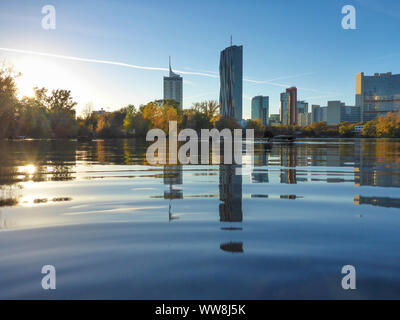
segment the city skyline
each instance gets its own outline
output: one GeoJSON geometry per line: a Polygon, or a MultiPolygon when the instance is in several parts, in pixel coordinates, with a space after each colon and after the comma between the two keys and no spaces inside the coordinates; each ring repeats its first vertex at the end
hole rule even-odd
{"type": "Polygon", "coordinates": [[[5,4],[0,15],[0,26],[4,31],[0,37],[0,47],[59,55],[111,61],[139,66],[137,70],[114,66],[62,59],[52,56],[44,56],[0,50],[0,59],[6,59],[24,74],[19,81],[22,94],[30,94],[34,85],[69,89],[78,102],[78,114],[89,101],[99,108],[115,110],[128,104],[139,105],[163,97],[162,84],[158,79],[169,69],[165,67],[165,57],[172,54],[175,58],[177,72],[184,75],[184,107],[189,108],[193,102],[212,99],[219,100],[218,53],[229,44],[229,37],[233,33],[234,42],[244,45],[243,118],[251,118],[251,98],[258,95],[270,96],[270,114],[279,113],[279,95],[286,87],[297,86],[299,90],[299,100],[322,106],[329,100],[342,100],[348,105],[354,105],[354,75],[361,72],[372,75],[376,72],[389,72],[398,73],[400,66],[397,58],[398,44],[388,40],[399,25],[399,19],[394,13],[399,4],[391,4],[392,12],[384,10],[387,0],[377,4],[364,0],[353,3],[357,10],[357,30],[342,30],[341,25],[343,0],[322,4],[316,1],[308,1],[301,4],[289,2],[240,4],[229,12],[232,21],[218,22],[213,20],[226,4],[212,2],[208,3],[210,14],[206,31],[192,25],[192,12],[199,8],[200,4],[171,2],[168,6],[161,3],[156,4],[122,3],[116,4],[88,1],[81,5],[79,14],[72,3],[53,2],[57,12],[57,28],[53,31],[42,30],[40,26],[41,12],[26,0],[24,7],[11,3],[5,4]],[[146,19],[150,12],[156,19],[168,13],[174,18],[180,18],[180,25],[151,25],[145,33],[134,32],[146,19]],[[281,41],[289,36],[294,28],[303,36],[293,40],[290,47],[281,41]],[[369,38],[373,38],[380,51],[369,50],[369,38]],[[288,19],[284,27],[278,22],[285,13],[288,19]],[[117,11],[120,19],[105,19],[110,12],[117,16],[117,11]],[[299,26],[296,17],[300,11],[304,20],[299,26]],[[172,38],[165,36],[173,32],[180,36],[172,38]],[[375,20],[374,26],[367,25],[370,18],[375,20]],[[270,19],[255,19],[259,15],[264,15],[270,19]],[[188,42],[194,36],[197,40],[188,42]]]}

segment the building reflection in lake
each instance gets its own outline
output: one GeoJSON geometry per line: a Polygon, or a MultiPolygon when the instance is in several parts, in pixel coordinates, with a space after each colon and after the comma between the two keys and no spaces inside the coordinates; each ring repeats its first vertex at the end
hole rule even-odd
{"type": "Polygon", "coordinates": [[[236,165],[220,165],[219,187],[220,195],[220,201],[222,201],[219,206],[220,220],[222,222],[242,222],[243,218],[242,207],[242,175],[236,175],[236,169],[241,167],[236,165]]]}
{"type": "Polygon", "coordinates": [[[281,169],[280,179],[282,184],[297,184],[296,168],[297,164],[297,148],[298,147],[294,146],[283,145],[279,147],[281,152],[280,156],[281,166],[285,169],[281,169]]]}
{"type": "Polygon", "coordinates": [[[174,220],[179,218],[172,213],[172,200],[177,199],[183,199],[183,191],[181,188],[177,189],[176,186],[180,186],[183,184],[183,180],[182,165],[170,165],[168,166],[164,166],[163,171],[163,183],[168,186],[168,189],[164,191],[164,199],[169,199],[169,221],[174,220]]]}
{"type": "Polygon", "coordinates": [[[220,245],[220,249],[227,252],[236,253],[242,253],[244,252],[243,247],[243,243],[241,242],[227,242],[229,243],[224,243],[220,245]]]}
{"type": "MultiPolygon", "coordinates": [[[[219,195],[221,203],[219,205],[220,222],[240,223],[243,221],[242,200],[242,175],[237,175],[236,173],[241,170],[241,166],[237,165],[220,165],[219,170],[219,195]]],[[[221,244],[220,249],[224,251],[235,253],[243,253],[243,242],[230,242],[221,244]]],[[[222,230],[227,231],[241,231],[242,227],[234,227],[223,227],[222,230]]]]}
{"type": "Polygon", "coordinates": [[[354,199],[354,204],[359,205],[369,205],[382,207],[391,208],[400,208],[400,198],[378,197],[377,197],[355,196],[354,199]]]}
{"type": "Polygon", "coordinates": [[[256,144],[254,147],[254,164],[258,165],[253,169],[250,177],[251,181],[251,183],[269,183],[269,181],[268,170],[267,170],[260,168],[256,168],[258,167],[267,166],[268,166],[268,155],[267,150],[271,149],[265,144],[256,144]]]}
{"type": "Polygon", "coordinates": [[[355,144],[355,150],[354,154],[355,158],[354,172],[355,180],[355,185],[360,186],[400,187],[400,142],[384,140],[377,140],[367,143],[361,143],[359,142],[355,144]]]}

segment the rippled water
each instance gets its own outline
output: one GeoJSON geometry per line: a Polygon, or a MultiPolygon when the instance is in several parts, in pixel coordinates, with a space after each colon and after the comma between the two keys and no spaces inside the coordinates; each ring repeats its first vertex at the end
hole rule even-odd
{"type": "Polygon", "coordinates": [[[146,145],[140,140],[116,140],[87,142],[65,141],[0,141],[0,298],[117,298],[202,299],[355,298],[400,298],[400,140],[299,140],[291,145],[269,145],[262,143],[255,144],[255,167],[245,176],[236,175],[236,166],[220,165],[148,166],[145,157],[146,145]],[[57,290],[46,291],[41,288],[42,265],[54,265],[57,271],[57,290]],[[341,286],[343,265],[354,265],[357,271],[357,291],[344,291],[341,286]]]}

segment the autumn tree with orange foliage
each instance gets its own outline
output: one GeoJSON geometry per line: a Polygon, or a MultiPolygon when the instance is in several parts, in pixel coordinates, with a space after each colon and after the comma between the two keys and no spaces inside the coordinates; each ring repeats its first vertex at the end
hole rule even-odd
{"type": "Polygon", "coordinates": [[[364,125],[363,136],[372,137],[380,137],[393,138],[400,137],[400,111],[396,113],[389,112],[385,116],[381,116],[374,120],[368,122],[364,125]]]}

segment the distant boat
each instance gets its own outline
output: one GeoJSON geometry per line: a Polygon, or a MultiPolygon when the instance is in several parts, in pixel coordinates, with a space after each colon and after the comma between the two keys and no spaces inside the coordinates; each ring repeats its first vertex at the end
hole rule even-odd
{"type": "Polygon", "coordinates": [[[268,140],[269,142],[284,143],[291,143],[295,141],[296,139],[296,137],[292,135],[280,135],[273,137],[268,140]]]}

